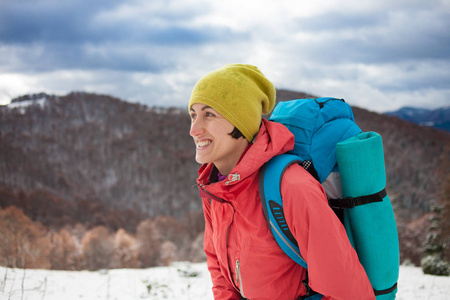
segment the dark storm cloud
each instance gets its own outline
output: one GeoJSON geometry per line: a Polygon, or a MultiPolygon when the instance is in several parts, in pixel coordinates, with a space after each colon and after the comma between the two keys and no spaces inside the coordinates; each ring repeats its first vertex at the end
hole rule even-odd
{"type": "MultiPolygon", "coordinates": [[[[373,11],[364,13],[334,12],[296,20],[295,26],[297,30],[312,37],[307,44],[299,45],[297,51],[303,55],[306,59],[323,65],[344,65],[348,64],[384,67],[391,73],[379,74],[374,78],[367,74],[362,76],[370,81],[371,86],[384,91],[416,91],[426,89],[445,90],[449,88],[448,72],[444,71],[450,59],[450,19],[445,11],[428,11],[422,7],[385,11],[373,11]]],[[[346,74],[347,78],[361,79],[359,72],[355,71],[353,75],[346,74]]],[[[339,78],[340,74],[321,74],[333,78],[339,78]]]]}
{"type": "MultiPolygon", "coordinates": [[[[0,6],[0,40],[2,43],[23,44],[27,44],[35,42],[64,42],[77,43],[81,41],[86,41],[92,38],[90,28],[91,21],[94,16],[103,9],[105,5],[103,1],[98,1],[84,2],[84,5],[80,5],[80,1],[75,1],[4,1],[0,6]]],[[[108,7],[116,5],[119,1],[110,1],[108,7]]]]}
{"type": "Polygon", "coordinates": [[[303,45],[303,53],[311,59],[332,63],[343,63],[347,62],[362,63],[388,63],[422,59],[450,59],[450,36],[448,28],[450,28],[450,19],[445,12],[431,13],[421,10],[414,11],[409,10],[400,12],[373,12],[364,14],[334,13],[329,13],[308,18],[297,19],[296,27],[299,31],[318,35],[323,34],[323,38],[311,41],[307,46],[303,45]]]}
{"type": "Polygon", "coordinates": [[[6,70],[28,71],[45,71],[61,69],[106,69],[156,72],[169,67],[173,64],[170,56],[173,51],[167,51],[163,47],[191,47],[220,40],[230,40],[237,37],[229,29],[219,27],[193,28],[177,25],[177,18],[184,21],[190,14],[173,13],[156,11],[145,20],[136,19],[99,21],[97,17],[102,13],[107,12],[126,2],[122,1],[46,1],[15,1],[0,3],[0,46],[13,46],[20,50],[15,52],[19,59],[14,66],[10,63],[2,67],[6,70]],[[164,22],[151,22],[153,18],[166,21],[164,22]]]}
{"type": "Polygon", "coordinates": [[[94,20],[95,14],[101,11],[102,7],[94,7],[89,6],[83,7],[69,5],[65,6],[60,4],[48,9],[33,9],[33,5],[29,7],[5,7],[0,13],[0,42],[7,44],[57,43],[73,44],[88,43],[93,43],[97,44],[110,41],[142,42],[168,44],[201,43],[216,39],[216,37],[226,38],[231,32],[218,28],[209,28],[209,30],[191,29],[175,25],[159,26],[144,25],[138,21],[132,22],[112,22],[98,25],[94,20]]]}
{"type": "Polygon", "coordinates": [[[297,29],[304,31],[320,32],[327,31],[342,31],[342,30],[359,28],[360,29],[378,26],[386,21],[387,17],[373,14],[361,14],[338,12],[328,12],[326,13],[309,17],[300,18],[296,20],[297,29]]]}

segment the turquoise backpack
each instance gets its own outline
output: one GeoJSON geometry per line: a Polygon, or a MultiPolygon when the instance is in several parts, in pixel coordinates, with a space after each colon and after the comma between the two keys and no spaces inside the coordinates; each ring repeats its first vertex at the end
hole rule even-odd
{"type": "MultiPolygon", "coordinates": [[[[275,239],[286,254],[306,269],[308,263],[303,259],[296,241],[286,223],[283,210],[283,203],[280,192],[281,179],[286,168],[293,163],[299,163],[315,177],[325,189],[330,205],[344,225],[348,238],[355,249],[373,287],[377,300],[395,299],[399,270],[399,247],[396,223],[391,203],[385,189],[386,181],[383,148],[381,136],[374,132],[364,132],[356,125],[351,107],[342,99],[330,98],[318,98],[314,99],[302,99],[280,102],[275,108],[269,120],[284,124],[295,135],[295,145],[293,150],[285,154],[274,157],[262,168],[260,178],[260,193],[265,216],[275,239]]],[[[305,285],[307,288],[309,299],[320,299],[321,295],[309,289],[306,279],[305,285]]]]}

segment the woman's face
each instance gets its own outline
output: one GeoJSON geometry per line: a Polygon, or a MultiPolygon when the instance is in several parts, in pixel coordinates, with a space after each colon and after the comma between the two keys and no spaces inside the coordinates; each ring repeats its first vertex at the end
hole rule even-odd
{"type": "Polygon", "coordinates": [[[228,175],[239,160],[248,143],[245,138],[234,139],[230,135],[235,126],[215,110],[209,106],[197,103],[190,108],[191,123],[190,134],[193,138],[196,146],[196,161],[201,164],[212,163],[216,166],[221,174],[228,175]]]}

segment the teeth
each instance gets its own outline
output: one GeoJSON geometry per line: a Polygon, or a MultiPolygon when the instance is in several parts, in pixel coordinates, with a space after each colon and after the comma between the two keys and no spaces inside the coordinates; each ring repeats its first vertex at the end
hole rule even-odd
{"type": "Polygon", "coordinates": [[[198,142],[197,146],[199,147],[203,147],[208,145],[212,143],[211,142],[210,140],[206,140],[198,142]]]}

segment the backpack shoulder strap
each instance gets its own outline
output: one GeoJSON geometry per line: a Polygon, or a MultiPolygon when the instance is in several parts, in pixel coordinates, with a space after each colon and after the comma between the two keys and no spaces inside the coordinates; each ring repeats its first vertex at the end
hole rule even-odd
{"type": "Polygon", "coordinates": [[[307,268],[307,264],[301,254],[297,243],[286,223],[283,207],[283,203],[280,190],[282,177],[285,171],[291,164],[304,162],[297,156],[290,154],[283,154],[274,157],[261,168],[260,176],[259,180],[260,196],[264,213],[270,229],[275,239],[284,252],[293,260],[305,268],[307,268]]]}

